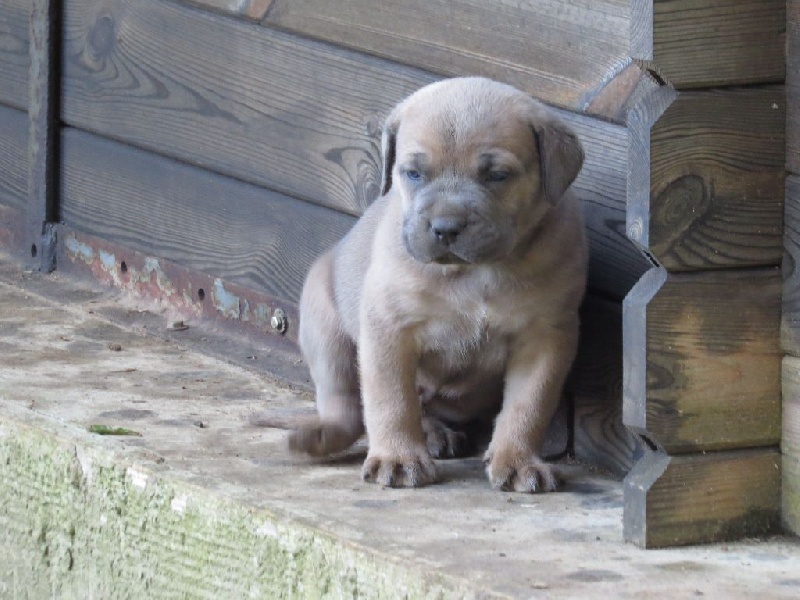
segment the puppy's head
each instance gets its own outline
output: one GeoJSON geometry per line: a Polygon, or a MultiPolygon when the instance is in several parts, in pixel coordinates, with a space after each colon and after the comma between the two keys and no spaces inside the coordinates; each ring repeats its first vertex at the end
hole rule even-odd
{"type": "Polygon", "coordinates": [[[394,189],[403,203],[403,241],[409,253],[421,263],[476,264],[502,261],[512,255],[531,239],[543,217],[559,200],[576,177],[583,163],[583,150],[574,133],[544,106],[513,87],[481,78],[460,78],[446,80],[424,87],[399,104],[388,117],[383,134],[383,171],[382,194],[394,189]]]}

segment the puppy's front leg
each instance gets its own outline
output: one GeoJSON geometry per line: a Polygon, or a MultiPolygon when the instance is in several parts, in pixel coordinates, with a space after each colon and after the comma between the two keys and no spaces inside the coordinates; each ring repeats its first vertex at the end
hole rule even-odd
{"type": "Polygon", "coordinates": [[[533,492],[555,491],[559,484],[552,467],[541,459],[541,452],[550,421],[559,403],[564,382],[576,352],[578,333],[577,325],[568,325],[560,328],[546,326],[527,331],[518,337],[512,349],[507,369],[502,410],[497,418],[491,442],[484,458],[487,468],[487,474],[493,487],[504,491],[533,492]]]}
{"type": "Polygon", "coordinates": [[[393,487],[416,487],[431,483],[436,479],[435,466],[427,448],[422,426],[422,412],[415,385],[418,355],[411,332],[389,323],[390,319],[367,310],[362,313],[362,323],[359,344],[359,361],[365,421],[369,443],[368,455],[362,470],[362,479],[393,487]]]}

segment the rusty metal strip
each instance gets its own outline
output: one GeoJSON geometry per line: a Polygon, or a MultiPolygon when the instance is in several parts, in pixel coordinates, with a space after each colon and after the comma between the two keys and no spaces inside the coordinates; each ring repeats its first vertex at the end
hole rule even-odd
{"type": "Polygon", "coordinates": [[[30,28],[29,115],[29,164],[26,244],[29,266],[35,269],[47,272],[54,270],[56,265],[57,187],[58,161],[58,91],[59,87],[58,50],[60,42],[60,13],[61,3],[57,0],[32,0],[30,28]]]}
{"type": "Polygon", "coordinates": [[[287,350],[296,353],[297,329],[298,317],[296,307],[267,295],[176,264],[158,257],[148,256],[62,225],[59,246],[59,272],[90,277],[95,281],[112,286],[131,295],[134,300],[156,304],[162,307],[170,308],[187,319],[200,319],[238,331],[269,337],[269,342],[281,345],[287,350]]]}

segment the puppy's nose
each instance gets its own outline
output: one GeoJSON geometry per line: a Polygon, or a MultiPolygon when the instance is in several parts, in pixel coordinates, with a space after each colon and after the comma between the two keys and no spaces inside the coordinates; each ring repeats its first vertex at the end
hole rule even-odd
{"type": "Polygon", "coordinates": [[[438,241],[446,245],[452,244],[465,227],[465,223],[460,219],[452,217],[439,217],[433,219],[430,224],[431,230],[436,237],[438,241]]]}

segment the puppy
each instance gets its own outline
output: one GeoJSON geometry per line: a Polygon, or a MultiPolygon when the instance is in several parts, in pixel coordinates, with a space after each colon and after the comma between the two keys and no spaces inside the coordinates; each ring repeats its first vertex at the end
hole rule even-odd
{"type": "Polygon", "coordinates": [[[312,265],[301,296],[299,342],[315,383],[318,420],[291,433],[290,448],[319,457],[348,448],[367,430],[369,448],[361,477],[386,486],[421,486],[436,481],[434,458],[457,454],[460,438],[450,427],[499,410],[484,461],[493,488],[523,492],[551,491],[557,487],[556,475],[540,454],[549,422],[560,400],[563,383],[575,355],[579,328],[578,311],[585,288],[587,251],[580,209],[568,189],[582,167],[583,151],[574,133],[548,109],[513,87],[481,78],[456,78],[427,85],[402,102],[389,114],[382,136],[382,196],[373,203],[344,239],[312,265]]]}

